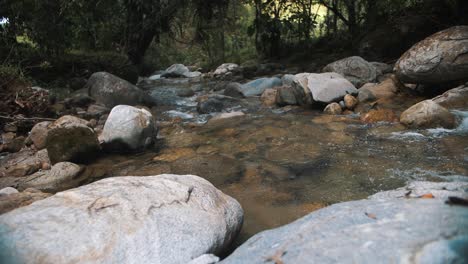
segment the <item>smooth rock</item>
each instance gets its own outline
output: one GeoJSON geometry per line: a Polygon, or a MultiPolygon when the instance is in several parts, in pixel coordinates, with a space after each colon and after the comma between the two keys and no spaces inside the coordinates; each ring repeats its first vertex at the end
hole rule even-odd
{"type": "Polygon", "coordinates": [[[451,113],[445,108],[439,105],[431,100],[426,100],[411,107],[401,114],[400,121],[403,125],[412,128],[436,128],[440,127],[447,128],[454,128],[456,124],[455,116],[451,113]]]}
{"type": "Polygon", "coordinates": [[[395,71],[401,81],[406,83],[429,84],[436,84],[454,81],[468,80],[468,26],[455,26],[437,33],[416,44],[404,54],[398,61],[395,66],[395,71]]]}
{"type": "Polygon", "coordinates": [[[0,216],[0,262],[5,263],[180,263],[186,263],[205,254],[218,254],[225,250],[239,232],[243,218],[242,208],[236,200],[224,194],[207,181],[199,177],[190,175],[159,175],[144,177],[117,177],[109,178],[78,188],[63,192],[0,216]]]}
{"type": "Polygon", "coordinates": [[[72,116],[63,116],[50,125],[46,140],[46,146],[49,157],[52,164],[64,161],[68,161],[80,163],[81,162],[88,161],[93,158],[99,153],[100,149],[98,138],[93,129],[87,126],[88,121],[72,116]]]}
{"type": "Polygon", "coordinates": [[[351,82],[354,86],[359,87],[366,83],[373,82],[377,79],[377,68],[373,64],[368,62],[362,58],[357,56],[353,56],[331,63],[324,67],[323,72],[334,72],[338,73],[351,82]]]}
{"type": "Polygon", "coordinates": [[[464,85],[466,86],[461,86],[450,90],[441,95],[434,98],[432,100],[438,104],[448,109],[467,109],[468,107],[468,86],[464,85]]]}
{"type": "Polygon", "coordinates": [[[185,65],[181,64],[173,64],[173,65],[166,69],[161,75],[161,77],[170,78],[186,77],[184,76],[189,73],[190,73],[190,71],[185,65]]]}
{"type": "Polygon", "coordinates": [[[135,107],[123,105],[120,105],[113,108],[104,126],[103,132],[100,137],[104,149],[115,151],[122,151],[129,150],[134,151],[141,150],[151,145],[155,142],[157,131],[152,114],[145,109],[140,109],[135,107]]]}
{"type": "Polygon", "coordinates": [[[182,89],[181,89],[177,91],[177,95],[180,97],[191,97],[195,95],[195,92],[190,88],[184,88],[182,89]]]}
{"type": "MultiPolygon", "coordinates": [[[[468,237],[468,208],[463,206],[452,206],[445,204],[443,198],[437,198],[437,192],[434,199],[405,198],[405,193],[410,192],[410,187],[404,192],[400,192],[399,198],[391,197],[384,192],[366,200],[355,201],[336,204],[314,212],[290,224],[271,230],[262,232],[249,239],[232,254],[220,263],[226,264],[249,263],[402,263],[448,263],[465,263],[467,259],[465,242],[468,237]]],[[[455,183],[463,192],[462,198],[467,196],[467,183],[455,183]]],[[[450,196],[458,196],[460,192],[450,192],[450,196]]],[[[430,188],[425,190],[426,194],[435,191],[430,188]]]]}
{"type": "Polygon", "coordinates": [[[20,184],[23,189],[28,188],[33,188],[45,192],[56,192],[65,190],[73,188],[79,186],[79,179],[78,179],[84,168],[76,164],[68,162],[61,162],[52,166],[51,170],[39,175],[36,177],[29,179],[24,183],[20,184]]]}
{"type": "Polygon", "coordinates": [[[337,73],[324,73],[320,74],[310,73],[302,73],[297,75],[296,76],[296,81],[293,86],[298,94],[302,93],[305,98],[298,98],[302,104],[312,105],[317,103],[324,104],[329,104],[333,102],[338,102],[342,100],[346,94],[356,95],[358,92],[354,85],[337,73]]]}
{"type": "Polygon", "coordinates": [[[352,110],[355,108],[358,103],[358,101],[354,96],[347,94],[344,98],[344,104],[347,109],[352,110]]]}
{"type": "Polygon", "coordinates": [[[29,136],[33,143],[36,149],[39,150],[44,149],[46,146],[46,140],[48,131],[48,127],[52,124],[52,122],[46,121],[45,122],[41,122],[35,125],[32,129],[29,135],[29,136]]]}
{"type": "Polygon", "coordinates": [[[325,107],[324,112],[325,114],[334,115],[340,115],[342,112],[342,107],[337,103],[331,103],[325,107]]]}
{"type": "Polygon", "coordinates": [[[271,77],[273,78],[261,78],[247,83],[242,86],[242,91],[245,96],[259,96],[267,89],[281,86],[282,84],[281,79],[280,79],[276,77],[271,77]]]}
{"type": "Polygon", "coordinates": [[[88,90],[89,95],[93,98],[99,103],[101,103],[110,108],[120,104],[135,105],[140,104],[146,102],[145,97],[145,93],[137,87],[130,83],[116,76],[106,72],[97,72],[92,75],[85,86],[88,90]]]}
{"type": "Polygon", "coordinates": [[[214,71],[214,75],[216,76],[225,75],[238,69],[239,67],[239,65],[234,63],[225,63],[221,65],[214,71]]]}
{"type": "Polygon", "coordinates": [[[382,82],[377,84],[371,83],[366,84],[362,87],[359,90],[358,98],[359,102],[366,102],[375,101],[381,99],[392,98],[398,93],[399,89],[398,83],[395,79],[391,77],[392,78],[388,78],[382,82]]]}
{"type": "Polygon", "coordinates": [[[11,187],[7,187],[0,190],[0,196],[10,195],[11,194],[18,193],[20,192],[16,189],[11,187]]]}

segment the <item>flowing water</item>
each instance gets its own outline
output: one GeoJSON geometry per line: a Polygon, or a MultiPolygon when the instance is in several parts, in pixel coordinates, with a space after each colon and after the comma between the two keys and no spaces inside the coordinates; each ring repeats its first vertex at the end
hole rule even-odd
{"type": "MultiPolygon", "coordinates": [[[[315,210],[334,203],[365,198],[378,191],[398,188],[413,180],[450,181],[468,181],[468,112],[456,111],[461,124],[457,129],[407,130],[398,124],[392,123],[364,124],[355,116],[326,116],[317,111],[293,108],[279,109],[243,109],[247,116],[205,123],[211,115],[197,115],[195,98],[180,98],[175,95],[178,88],[191,87],[190,82],[177,85],[173,84],[153,90],[154,94],[164,99],[157,108],[153,109],[161,125],[157,149],[139,154],[106,156],[88,167],[86,172],[95,179],[122,175],[142,176],[169,173],[198,175],[210,181],[221,190],[237,199],[245,210],[245,220],[239,243],[258,232],[288,223],[315,210]]],[[[258,107],[258,99],[248,99],[254,101],[258,107]]]]}

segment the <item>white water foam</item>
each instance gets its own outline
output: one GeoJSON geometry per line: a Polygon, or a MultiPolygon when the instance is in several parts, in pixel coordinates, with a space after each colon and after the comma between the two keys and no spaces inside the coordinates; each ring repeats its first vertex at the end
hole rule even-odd
{"type": "Polygon", "coordinates": [[[427,132],[428,132],[430,136],[439,138],[444,136],[453,134],[456,135],[468,135],[468,111],[461,111],[455,110],[451,112],[456,115],[456,116],[459,122],[459,126],[454,129],[437,128],[433,129],[428,129],[427,132]]]}

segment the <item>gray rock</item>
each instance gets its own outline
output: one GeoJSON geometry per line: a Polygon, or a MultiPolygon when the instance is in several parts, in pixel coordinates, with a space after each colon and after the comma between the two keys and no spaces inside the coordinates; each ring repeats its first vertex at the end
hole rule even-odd
{"type": "Polygon", "coordinates": [[[31,188],[46,192],[56,192],[65,190],[73,188],[79,186],[79,179],[78,179],[84,168],[76,164],[68,162],[61,162],[54,165],[51,170],[44,173],[39,174],[35,177],[31,177],[26,181],[20,185],[22,189],[31,188]]]}
{"type": "Polygon", "coordinates": [[[392,65],[386,64],[387,63],[377,62],[370,62],[377,70],[377,75],[383,75],[388,73],[392,73],[393,69],[392,65]]]}
{"type": "Polygon", "coordinates": [[[18,193],[20,192],[16,189],[11,187],[7,187],[0,190],[0,196],[10,195],[11,194],[18,193]]]}
{"type": "Polygon", "coordinates": [[[91,104],[87,109],[86,115],[91,118],[95,118],[98,119],[102,116],[109,113],[111,109],[103,105],[97,104],[91,104]]]}
{"type": "Polygon", "coordinates": [[[214,71],[214,76],[219,76],[226,75],[235,71],[239,69],[239,65],[234,63],[225,63],[221,65],[214,71]]]}
{"type": "Polygon", "coordinates": [[[183,88],[177,91],[177,95],[180,97],[190,97],[195,95],[195,92],[190,88],[183,88]]]}
{"type": "Polygon", "coordinates": [[[224,194],[207,181],[199,177],[190,175],[160,175],[144,177],[117,177],[105,179],[82,187],[63,192],[0,216],[0,262],[7,263],[186,263],[205,254],[219,254],[230,244],[242,226],[243,212],[238,202],[224,194]]]}
{"type": "Polygon", "coordinates": [[[441,95],[434,98],[432,100],[438,104],[448,109],[464,109],[468,108],[468,85],[464,85],[466,86],[461,86],[450,90],[441,95]]]}
{"type": "Polygon", "coordinates": [[[123,151],[128,150],[135,151],[144,149],[154,143],[157,132],[152,114],[147,110],[125,105],[120,105],[113,108],[104,126],[100,139],[104,148],[105,149],[113,151],[123,151]]]}
{"type": "Polygon", "coordinates": [[[245,84],[242,87],[242,91],[245,96],[260,96],[266,89],[271,88],[278,87],[282,85],[281,79],[280,79],[276,77],[271,77],[273,78],[260,78],[245,84]]]}
{"type": "Polygon", "coordinates": [[[221,100],[217,98],[208,98],[207,100],[201,101],[197,104],[197,111],[201,114],[207,114],[211,113],[220,112],[225,108],[225,105],[222,100],[221,100]]]}
{"type": "Polygon", "coordinates": [[[99,153],[100,149],[98,138],[93,129],[87,126],[88,121],[72,116],[63,116],[50,125],[46,140],[46,146],[49,157],[52,164],[64,161],[68,161],[80,163],[81,162],[88,161],[93,158],[99,153]]]}
{"type": "Polygon", "coordinates": [[[298,99],[296,98],[300,98],[304,96],[301,94],[298,95],[293,87],[289,86],[282,86],[284,87],[280,87],[277,89],[276,100],[276,104],[280,106],[293,105],[297,105],[298,103],[298,99]]]}
{"type": "Polygon", "coordinates": [[[373,82],[376,80],[378,72],[376,66],[368,62],[362,58],[357,56],[353,56],[332,63],[324,67],[323,72],[335,72],[341,74],[345,78],[355,85],[356,87],[360,87],[366,83],[373,82]]]}
{"type": "Polygon", "coordinates": [[[218,263],[220,259],[220,258],[212,254],[205,254],[189,262],[188,264],[211,264],[218,263]]]}
{"type": "MultiPolygon", "coordinates": [[[[292,223],[285,226],[257,234],[246,242],[231,255],[220,263],[226,264],[241,263],[263,263],[267,261],[279,263],[465,263],[468,259],[466,253],[468,233],[468,208],[461,206],[449,206],[440,199],[405,198],[404,192],[399,198],[379,195],[366,200],[347,202],[334,205],[314,212],[292,223]]],[[[458,185],[460,189],[467,190],[467,183],[450,183],[458,185]]],[[[459,192],[452,192],[451,195],[459,195],[459,192]]],[[[432,188],[424,191],[433,192],[432,188]]],[[[467,197],[466,190],[462,196],[467,197]]]]}
{"type": "Polygon", "coordinates": [[[120,104],[135,105],[145,103],[145,93],[137,87],[130,83],[118,77],[106,72],[99,72],[93,74],[88,81],[86,88],[88,89],[89,95],[93,98],[98,102],[103,104],[106,106],[111,108],[115,106],[120,104]]]}
{"type": "Polygon", "coordinates": [[[184,76],[189,73],[190,73],[190,71],[185,65],[181,64],[174,64],[165,70],[164,73],[161,74],[161,77],[170,78],[186,77],[184,76]]]}
{"type": "Polygon", "coordinates": [[[436,128],[440,127],[447,128],[454,128],[456,124],[455,116],[451,113],[445,108],[439,105],[431,100],[425,100],[411,107],[402,113],[400,118],[400,122],[404,125],[411,128],[436,128]]]}
{"type": "Polygon", "coordinates": [[[282,84],[285,86],[292,86],[292,85],[296,79],[295,80],[295,75],[291,74],[286,74],[280,79],[282,80],[282,84]]]}
{"type": "Polygon", "coordinates": [[[48,126],[53,122],[46,121],[45,122],[41,122],[35,125],[32,129],[29,136],[35,147],[38,150],[44,149],[46,146],[46,141],[48,130],[48,126]]]}
{"type": "Polygon", "coordinates": [[[324,73],[320,74],[310,73],[302,73],[297,75],[293,86],[297,93],[298,94],[302,93],[304,97],[301,104],[311,105],[316,103],[327,104],[334,102],[338,102],[342,100],[346,94],[356,95],[358,91],[351,82],[350,82],[337,73],[324,73]]]}
{"type": "Polygon", "coordinates": [[[189,72],[184,74],[184,77],[188,78],[192,78],[201,77],[202,75],[202,73],[197,71],[193,72],[189,72]]]}
{"type": "Polygon", "coordinates": [[[230,83],[229,83],[225,86],[224,95],[236,98],[244,98],[245,96],[242,91],[242,85],[238,83],[232,82],[230,83]]]}
{"type": "Polygon", "coordinates": [[[401,57],[396,64],[395,71],[402,82],[424,84],[435,84],[453,81],[468,80],[468,26],[456,26],[442,31],[435,34],[416,44],[401,57]]]}

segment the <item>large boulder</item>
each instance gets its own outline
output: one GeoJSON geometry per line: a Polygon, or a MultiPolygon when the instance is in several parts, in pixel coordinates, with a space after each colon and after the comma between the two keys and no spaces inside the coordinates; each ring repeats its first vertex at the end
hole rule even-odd
{"type": "Polygon", "coordinates": [[[242,86],[242,91],[245,96],[258,96],[262,95],[265,90],[271,88],[278,87],[282,85],[282,83],[281,79],[276,77],[271,77],[273,78],[261,78],[247,83],[242,86]]]}
{"type": "Polygon", "coordinates": [[[88,127],[88,121],[72,116],[63,116],[50,125],[46,140],[46,146],[49,157],[52,164],[64,161],[68,161],[80,163],[81,162],[87,161],[95,157],[100,150],[99,142],[97,136],[92,128],[88,127]]]}
{"type": "Polygon", "coordinates": [[[375,81],[377,77],[378,73],[381,73],[374,64],[368,62],[362,58],[357,56],[353,56],[331,63],[324,67],[323,72],[335,72],[340,74],[352,83],[357,87],[361,87],[363,84],[375,81]]]}
{"type": "Polygon", "coordinates": [[[145,177],[117,177],[105,179],[79,188],[63,192],[0,216],[0,262],[7,263],[186,263],[205,254],[221,254],[236,236],[242,224],[243,210],[237,201],[218,190],[207,181],[199,177],[190,175],[160,175],[145,177]]]}
{"type": "Polygon", "coordinates": [[[328,104],[341,101],[345,95],[349,94],[354,95],[358,93],[358,91],[353,84],[338,73],[324,73],[320,74],[310,73],[303,73],[296,75],[296,80],[293,85],[297,95],[301,94],[302,98],[297,98],[300,104],[312,105],[317,103],[322,104],[328,104]]]}
{"type": "Polygon", "coordinates": [[[425,100],[411,107],[402,113],[400,118],[400,122],[404,125],[411,128],[435,128],[439,127],[448,128],[454,128],[456,124],[455,116],[446,109],[438,104],[431,100],[425,100]]]}
{"type": "Polygon", "coordinates": [[[464,80],[468,79],[468,26],[456,26],[437,33],[416,44],[401,57],[396,64],[395,69],[397,75],[402,82],[424,84],[436,84],[454,81],[464,80]]]}
{"type": "Polygon", "coordinates": [[[464,109],[468,108],[468,85],[464,85],[466,86],[461,86],[450,90],[441,95],[434,98],[432,100],[438,104],[448,109],[464,109]]]}
{"type": "Polygon", "coordinates": [[[288,225],[260,233],[251,238],[221,263],[225,264],[250,263],[389,263],[466,263],[468,246],[468,206],[452,206],[445,203],[447,196],[467,197],[467,183],[451,183],[415,183],[395,191],[380,193],[365,200],[340,203],[314,212],[288,225]],[[431,197],[430,193],[434,195],[434,199],[426,199],[417,197],[431,197]]]}
{"type": "Polygon", "coordinates": [[[120,104],[135,105],[140,104],[146,102],[146,97],[144,92],[137,87],[130,83],[118,77],[106,72],[97,72],[90,77],[86,86],[88,90],[89,95],[93,98],[98,102],[103,104],[106,106],[111,108],[115,106],[120,104]]]}
{"type": "Polygon", "coordinates": [[[142,109],[130,106],[122,105],[114,107],[109,115],[100,138],[104,149],[115,151],[126,150],[134,151],[141,150],[153,144],[155,141],[157,130],[151,113],[145,109],[142,109]]]}

